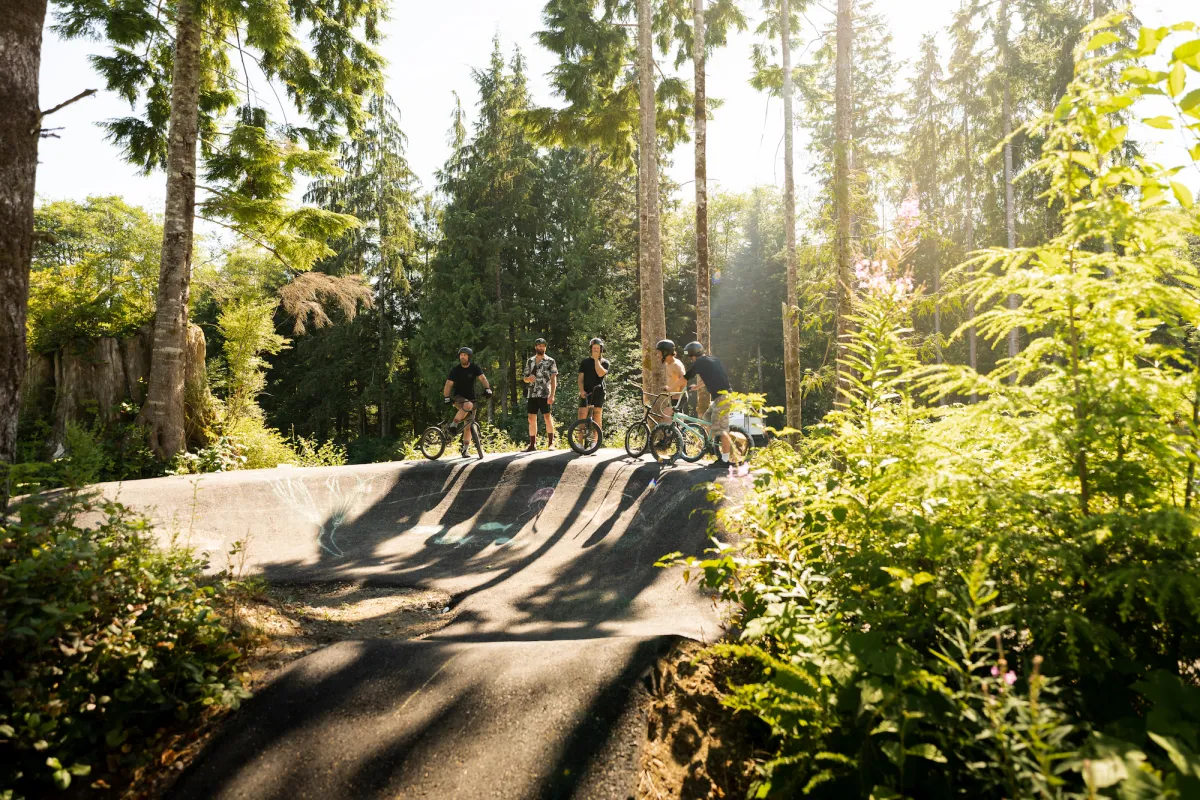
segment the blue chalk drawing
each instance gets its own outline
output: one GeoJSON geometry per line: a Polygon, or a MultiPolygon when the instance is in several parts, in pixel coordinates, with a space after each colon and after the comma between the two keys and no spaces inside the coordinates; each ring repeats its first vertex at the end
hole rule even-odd
{"type": "Polygon", "coordinates": [[[317,527],[316,541],[321,548],[335,557],[344,557],[344,553],[336,541],[336,533],[363,496],[371,491],[374,479],[365,481],[356,476],[355,488],[344,492],[337,477],[332,476],[324,482],[328,492],[325,504],[319,504],[302,480],[289,478],[272,482],[272,489],[277,496],[317,527]]]}

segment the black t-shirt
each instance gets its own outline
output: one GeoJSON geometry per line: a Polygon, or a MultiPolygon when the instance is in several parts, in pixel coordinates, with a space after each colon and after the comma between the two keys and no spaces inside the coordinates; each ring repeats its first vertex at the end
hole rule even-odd
{"type": "MultiPolygon", "coordinates": [[[[589,393],[604,382],[603,378],[599,377],[596,373],[594,360],[591,356],[580,361],[579,372],[584,375],[583,380],[584,391],[589,393]]],[[[610,365],[608,359],[600,358],[600,364],[603,369],[607,371],[610,365]]]]}
{"type": "Polygon", "coordinates": [[[705,387],[714,398],[722,391],[731,392],[732,388],[727,375],[720,361],[715,357],[708,355],[697,357],[686,373],[686,379],[690,381],[693,377],[698,376],[703,380],[705,387]]]}
{"type": "Polygon", "coordinates": [[[475,400],[475,380],[483,374],[482,369],[473,362],[465,367],[460,363],[454,366],[449,372],[448,379],[453,382],[452,396],[460,396],[468,400],[475,400]]]}

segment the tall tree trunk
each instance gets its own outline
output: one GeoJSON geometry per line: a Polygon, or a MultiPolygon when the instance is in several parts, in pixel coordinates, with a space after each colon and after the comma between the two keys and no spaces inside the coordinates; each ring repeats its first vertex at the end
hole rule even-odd
{"type": "MultiPolygon", "coordinates": [[[[1001,53],[1004,76],[1002,98],[1002,134],[1004,138],[1003,152],[1004,166],[1004,202],[1006,245],[1010,250],[1016,247],[1016,241],[1014,211],[1012,129],[1011,63],[1010,20],[1009,0],[1002,0],[1000,8],[1001,20],[1000,28],[1001,42],[1001,53]]],[[[1013,359],[1018,355],[1020,346],[1019,332],[1016,328],[1009,332],[1007,341],[1008,357],[1013,359]]],[[[1007,299],[1008,308],[1016,310],[1020,301],[1016,294],[1010,294],[1007,299]]],[[[1015,374],[1011,380],[1015,381],[1015,374]]]]}
{"type": "Polygon", "coordinates": [[[837,337],[836,351],[838,355],[836,388],[837,396],[836,404],[840,404],[843,393],[849,390],[845,361],[845,338],[849,331],[848,317],[851,311],[851,224],[849,159],[850,155],[852,122],[851,51],[853,35],[852,28],[852,0],[838,0],[836,23],[835,122],[834,181],[836,225],[836,258],[837,300],[835,333],[837,337]]]}
{"type": "Polygon", "coordinates": [[[798,431],[802,429],[802,407],[800,381],[799,305],[795,229],[795,203],[793,135],[794,130],[792,73],[790,46],[790,0],[781,0],[782,93],[784,120],[784,213],[786,284],[787,300],[784,317],[785,393],[786,425],[798,431]]]}
{"type": "MultiPolygon", "coordinates": [[[[39,71],[46,0],[8,3],[0,17],[0,203],[0,465],[15,460],[20,389],[27,364],[26,325],[30,267],[33,245],[35,182],[41,121],[39,102],[39,71]]],[[[7,500],[4,476],[0,475],[0,500],[7,500]]],[[[0,521],[5,511],[6,503],[0,503],[0,521]]]]}
{"type": "MultiPolygon", "coordinates": [[[[704,347],[706,352],[711,350],[710,290],[711,284],[709,268],[707,189],[706,138],[707,109],[706,105],[705,66],[706,53],[705,40],[704,0],[693,0],[694,28],[693,44],[695,145],[694,152],[696,255],[696,329],[697,339],[704,347]]],[[[699,396],[699,408],[701,412],[707,409],[709,399],[707,390],[702,390],[699,396]]]]}
{"type": "MultiPolygon", "coordinates": [[[[968,255],[974,250],[973,189],[973,179],[974,167],[972,149],[969,111],[964,98],[963,110],[964,116],[964,157],[965,179],[965,234],[964,241],[965,251],[968,255]]],[[[968,318],[972,323],[968,329],[969,365],[974,372],[978,370],[977,351],[977,331],[973,323],[975,316],[975,304],[973,299],[968,299],[966,312],[968,318]]],[[[976,393],[972,390],[971,401],[973,404],[977,399],[976,393]]]]}
{"type": "Polygon", "coordinates": [[[656,342],[666,336],[664,297],[661,258],[656,110],[653,50],[653,12],[651,0],[638,0],[638,66],[640,119],[639,134],[639,264],[643,386],[650,392],[657,392],[663,387],[665,371],[655,349],[656,342]]]}
{"type": "MultiPolygon", "coordinates": [[[[388,427],[387,384],[390,365],[389,339],[387,330],[386,305],[387,295],[385,289],[386,280],[380,276],[377,292],[378,331],[380,340],[379,367],[379,434],[381,438],[386,438],[388,434],[388,427]]],[[[381,215],[381,243],[383,239],[384,220],[381,215]]]]}
{"type": "Polygon", "coordinates": [[[164,230],[149,381],[142,416],[149,429],[149,444],[158,459],[166,461],[185,448],[185,356],[195,200],[198,109],[200,75],[201,29],[196,0],[184,0],[177,9],[170,117],[164,230]]]}

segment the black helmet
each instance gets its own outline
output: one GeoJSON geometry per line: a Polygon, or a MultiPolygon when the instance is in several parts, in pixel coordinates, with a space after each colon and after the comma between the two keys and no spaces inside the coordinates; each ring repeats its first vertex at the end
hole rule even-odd
{"type": "Polygon", "coordinates": [[[541,345],[547,345],[547,341],[543,338],[539,337],[540,338],[535,339],[534,343],[533,343],[535,347],[540,344],[541,345]]]}
{"type": "Polygon", "coordinates": [[[684,347],[684,353],[690,357],[698,357],[704,355],[704,347],[699,341],[692,341],[684,347]]]}
{"type": "Polygon", "coordinates": [[[605,344],[603,340],[598,337],[593,337],[589,342],[589,353],[593,345],[599,345],[602,353],[605,351],[605,344]]]}
{"type": "Polygon", "coordinates": [[[656,345],[656,349],[665,356],[668,354],[674,354],[676,351],[675,343],[669,339],[662,339],[656,345]]]}
{"type": "Polygon", "coordinates": [[[467,353],[468,357],[473,359],[473,350],[469,347],[463,346],[458,349],[458,354],[467,353]]]}

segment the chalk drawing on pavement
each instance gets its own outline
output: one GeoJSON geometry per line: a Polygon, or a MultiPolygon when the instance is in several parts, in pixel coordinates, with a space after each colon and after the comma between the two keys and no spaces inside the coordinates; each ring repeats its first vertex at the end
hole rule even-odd
{"type": "Polygon", "coordinates": [[[370,492],[373,486],[374,478],[365,481],[355,475],[356,484],[352,489],[343,490],[337,477],[332,476],[325,481],[327,495],[325,503],[319,503],[303,480],[288,478],[272,482],[272,489],[278,497],[298,512],[317,528],[316,542],[323,550],[336,557],[342,557],[346,554],[337,543],[336,536],[338,530],[353,511],[359,500],[370,492]]]}

